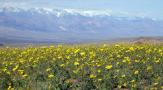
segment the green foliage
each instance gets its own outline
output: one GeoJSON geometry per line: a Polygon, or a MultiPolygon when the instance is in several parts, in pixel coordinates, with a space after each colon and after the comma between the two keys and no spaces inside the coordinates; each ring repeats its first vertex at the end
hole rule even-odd
{"type": "Polygon", "coordinates": [[[124,89],[134,89],[132,90],[141,89],[156,89],[160,90],[163,89],[163,45],[153,45],[145,44],[143,45],[101,45],[95,46],[97,45],[85,46],[64,46],[60,45],[55,47],[56,46],[44,47],[37,47],[15,48],[10,48],[8,47],[0,49],[0,89],[5,89],[12,90],[16,89],[43,90],[99,90],[124,89]]]}

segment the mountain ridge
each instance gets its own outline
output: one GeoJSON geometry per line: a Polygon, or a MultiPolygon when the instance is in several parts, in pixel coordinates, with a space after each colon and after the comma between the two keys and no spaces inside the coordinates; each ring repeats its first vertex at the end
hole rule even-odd
{"type": "Polygon", "coordinates": [[[103,12],[99,14],[96,12],[89,12],[84,10],[80,11],[69,9],[52,9],[32,8],[25,10],[26,9],[16,8],[1,8],[0,11],[0,35],[4,38],[12,38],[16,36],[22,37],[20,38],[32,37],[36,40],[45,40],[49,41],[50,40],[66,42],[76,41],[99,40],[103,40],[117,38],[129,37],[133,37],[138,36],[136,37],[145,36],[162,36],[163,34],[163,21],[150,18],[133,17],[121,16],[115,16],[108,12],[108,14],[102,11],[100,12],[103,12]],[[8,33],[6,32],[11,32],[12,30],[12,33],[8,33]]]}
{"type": "Polygon", "coordinates": [[[29,12],[37,12],[43,14],[56,14],[58,17],[63,16],[64,16],[64,14],[79,15],[90,17],[97,16],[116,16],[118,19],[118,17],[120,18],[124,17],[122,18],[131,19],[146,18],[153,20],[159,20],[155,18],[149,18],[144,16],[136,15],[128,15],[128,13],[124,12],[116,13],[116,14],[111,10],[90,10],[74,9],[69,8],[67,9],[51,8],[38,7],[28,8],[12,7],[0,7],[0,12],[6,11],[13,12],[22,12],[20,11],[29,12]],[[118,14],[120,15],[117,15],[118,14]]]}

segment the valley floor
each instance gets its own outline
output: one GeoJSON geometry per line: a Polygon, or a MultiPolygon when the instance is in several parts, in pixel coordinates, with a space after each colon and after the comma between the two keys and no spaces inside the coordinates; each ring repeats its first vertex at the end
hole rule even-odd
{"type": "Polygon", "coordinates": [[[131,89],[135,90],[140,89],[144,90],[153,89],[159,90],[163,89],[163,44],[116,44],[108,45],[110,44],[96,45],[89,45],[73,45],[75,46],[67,45],[48,46],[28,47],[6,47],[0,48],[0,89],[6,89],[11,90],[18,89],[22,90],[26,89],[33,90],[40,90],[44,89],[55,90],[89,90],[94,89],[98,90],[125,89],[129,90],[131,89]]]}

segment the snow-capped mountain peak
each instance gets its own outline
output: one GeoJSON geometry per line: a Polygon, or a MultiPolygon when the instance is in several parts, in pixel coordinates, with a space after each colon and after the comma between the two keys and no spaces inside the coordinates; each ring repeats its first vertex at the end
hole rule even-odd
{"type": "MultiPolygon", "coordinates": [[[[86,17],[93,17],[98,16],[103,17],[108,16],[106,17],[112,16],[117,18],[117,20],[123,20],[124,18],[129,20],[134,19],[132,20],[139,18],[148,18],[150,17],[144,16],[146,15],[136,14],[130,14],[126,12],[115,12],[111,10],[90,10],[74,9],[68,9],[52,8],[38,7],[28,8],[8,7],[0,7],[0,12],[11,12],[18,13],[23,11],[26,12],[36,13],[44,15],[51,14],[52,14],[58,17],[58,18],[63,16],[70,15],[74,15],[74,16],[78,15],[86,17]]],[[[154,20],[159,20],[156,18],[151,18],[149,19],[154,20]]]]}
{"type": "MultiPolygon", "coordinates": [[[[8,7],[2,7],[4,8],[0,8],[0,12],[17,12],[17,13],[22,11],[31,12],[43,14],[53,14],[57,16],[58,17],[63,16],[67,14],[72,15],[79,15],[87,17],[100,16],[111,16],[113,15],[118,16],[120,15],[121,17],[121,15],[125,16],[125,14],[123,13],[117,13],[118,15],[117,15],[110,10],[89,10],[73,9],[65,9],[49,8],[42,8],[38,7],[30,8],[24,8],[8,7]]],[[[127,13],[126,16],[127,18],[127,13]]]]}

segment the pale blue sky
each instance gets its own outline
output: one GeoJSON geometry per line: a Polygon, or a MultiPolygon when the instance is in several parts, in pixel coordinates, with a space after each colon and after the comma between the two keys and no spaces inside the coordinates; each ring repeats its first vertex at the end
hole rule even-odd
{"type": "Polygon", "coordinates": [[[133,15],[136,14],[142,15],[153,18],[163,19],[163,0],[0,0],[0,5],[1,7],[4,6],[28,7],[42,7],[59,8],[65,8],[80,9],[84,9],[88,10],[92,9],[103,10],[110,10],[114,12],[123,12],[128,13],[133,15]]]}

